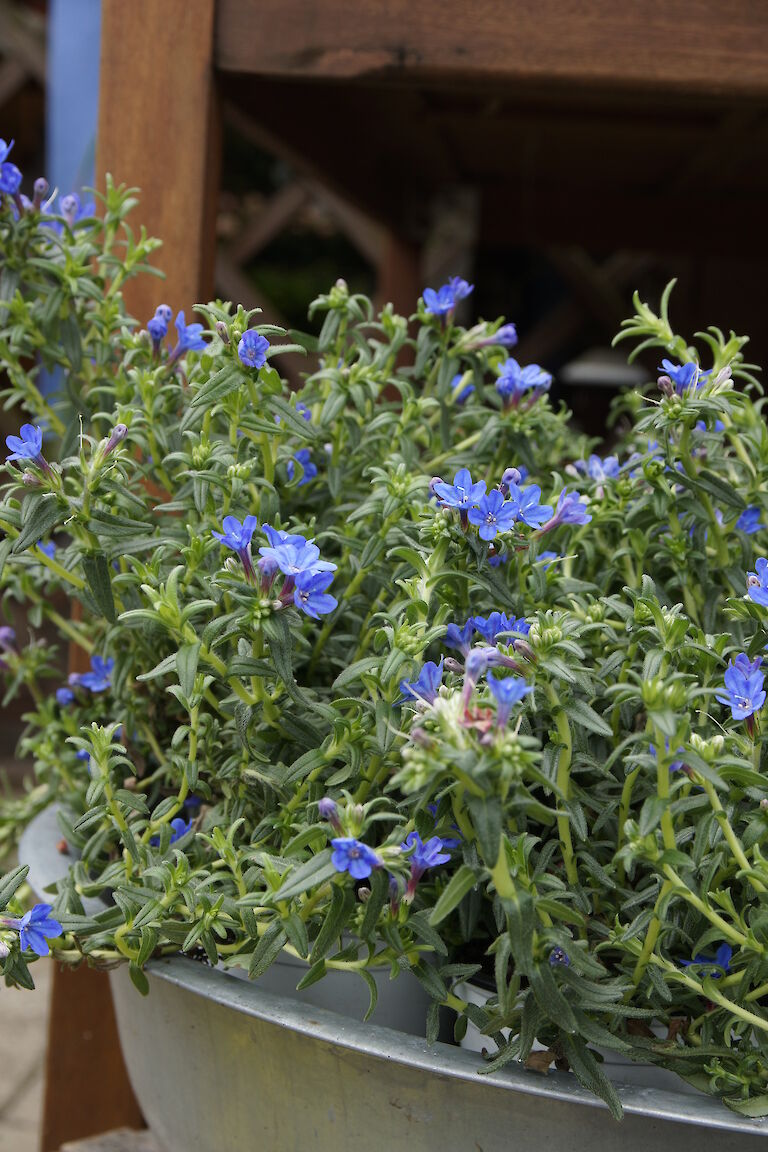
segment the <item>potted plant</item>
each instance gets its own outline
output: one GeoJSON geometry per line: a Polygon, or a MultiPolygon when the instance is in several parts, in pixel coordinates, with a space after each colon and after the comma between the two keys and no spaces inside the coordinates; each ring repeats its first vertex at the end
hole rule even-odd
{"type": "MultiPolygon", "coordinates": [[[[160,304],[153,318],[128,317],[120,293],[127,276],[143,271],[156,243],[128,230],[132,193],[109,183],[97,215],[47,203],[40,183],[31,202],[5,176],[0,211],[0,347],[6,404],[20,412],[20,434],[10,438],[0,512],[3,607],[23,606],[26,625],[1,632],[7,692],[31,694],[21,751],[34,759],[35,787],[1,812],[6,840],[53,805],[69,850],[41,903],[24,913],[22,866],[0,888],[2,969],[8,982],[29,985],[28,963],[50,946],[62,963],[117,967],[116,1003],[133,1077],[160,1093],[157,1059],[179,1064],[201,1039],[182,990],[209,1019],[206,1044],[221,1057],[226,1028],[239,1029],[237,1075],[264,1073],[265,1053],[307,1065],[303,1104],[274,1113],[273,1145],[305,1137],[322,1085],[349,1118],[363,1107],[338,1069],[338,1045],[390,1069],[372,1110],[419,1090],[423,1101],[446,1088],[482,1147],[497,1147],[510,1108],[546,1133],[596,1097],[633,1117],[624,1142],[644,1147],[640,1113],[716,1125],[729,1149],[766,1113],[768,792],[761,769],[765,629],[768,448],[757,383],[743,357],[744,338],[709,329],[691,347],[669,327],[667,289],[658,315],[641,301],[620,334],[664,356],[658,382],[619,401],[613,452],[599,457],[549,399],[550,374],[514,359],[515,326],[497,321],[459,326],[455,307],[473,291],[461,278],[425,291],[411,322],[337,284],[309,308],[320,334],[286,333],[223,301],[196,307],[199,323],[160,304]],[[261,992],[258,980],[287,955],[303,991],[336,972],[364,987],[373,1012],[384,966],[397,998],[410,980],[427,994],[426,1043],[261,992]],[[651,1102],[617,1087],[605,1071],[605,1052],[671,1069],[702,1092],[695,1106],[661,1094],[651,1102]],[[437,1044],[441,1007],[451,1012],[457,1041],[470,1020],[487,1038],[490,1061],[437,1044]],[[302,391],[291,394],[275,366],[285,350],[308,353],[302,391]],[[66,678],[49,636],[83,653],[88,665],[66,678]],[[483,973],[494,988],[483,1006],[456,990],[483,973]],[[126,1000],[125,971],[150,1001],[126,1000]],[[40,388],[41,370],[60,374],[55,393],[40,388]],[[257,987],[228,978],[239,967],[257,987]]],[[[167,1093],[146,1107],[168,1145],[206,1148],[205,1124],[223,1132],[212,1071],[178,1081],[173,1123],[167,1093]]]]}

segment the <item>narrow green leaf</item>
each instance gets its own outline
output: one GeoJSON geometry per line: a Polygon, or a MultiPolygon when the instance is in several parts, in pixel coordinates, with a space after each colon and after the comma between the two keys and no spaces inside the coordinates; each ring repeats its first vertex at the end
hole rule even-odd
{"type": "Polygon", "coordinates": [[[102,614],[111,623],[115,623],[116,615],[108,562],[104,552],[100,551],[93,551],[83,555],[81,561],[84,574],[95,602],[102,614]]]}
{"type": "Polygon", "coordinates": [[[460,867],[441,894],[429,918],[429,923],[433,926],[438,924],[454,910],[466,894],[474,888],[477,883],[477,878],[473,869],[465,864],[460,867]]]}

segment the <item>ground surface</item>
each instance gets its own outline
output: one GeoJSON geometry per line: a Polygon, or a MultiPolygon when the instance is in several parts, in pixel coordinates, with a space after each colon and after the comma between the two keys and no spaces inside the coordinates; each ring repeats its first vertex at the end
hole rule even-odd
{"type": "Polygon", "coordinates": [[[0,985],[0,1152],[38,1152],[42,1109],[44,1067],[52,962],[40,959],[31,968],[37,986],[34,992],[21,991],[0,985]]]}

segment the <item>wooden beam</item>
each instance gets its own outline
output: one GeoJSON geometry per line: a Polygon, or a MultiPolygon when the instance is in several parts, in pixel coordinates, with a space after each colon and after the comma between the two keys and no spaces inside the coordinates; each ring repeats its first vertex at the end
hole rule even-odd
{"type": "Polygon", "coordinates": [[[127,284],[124,294],[129,310],[142,320],[150,318],[160,300],[188,312],[192,304],[211,298],[213,284],[215,213],[220,161],[219,121],[212,64],[215,0],[140,0],[103,0],[99,125],[96,159],[97,181],[108,171],[116,181],[141,188],[141,204],[130,221],[134,230],[140,222],[165,245],[154,262],[166,272],[164,285],[147,276],[127,284]]]}
{"type": "Polygon", "coordinates": [[[385,77],[397,83],[452,78],[458,83],[511,79],[657,89],[760,94],[768,93],[768,5],[749,0],[651,0],[647,3],[618,3],[614,0],[486,0],[442,0],[438,3],[414,3],[410,0],[261,0],[258,4],[234,0],[219,0],[217,7],[217,66],[221,69],[261,75],[321,78],[385,77]]]}
{"type": "Polygon", "coordinates": [[[42,1123],[41,1152],[56,1152],[65,1141],[90,1136],[118,1126],[141,1128],[143,1120],[129,1083],[118,1039],[108,976],[84,966],[76,970],[55,969],[52,990],[42,1123]]]}

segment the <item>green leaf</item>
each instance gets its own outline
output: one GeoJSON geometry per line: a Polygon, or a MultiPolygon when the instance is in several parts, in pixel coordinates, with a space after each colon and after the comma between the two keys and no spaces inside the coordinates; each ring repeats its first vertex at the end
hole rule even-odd
{"type": "Polygon", "coordinates": [[[116,622],[116,615],[108,561],[103,551],[93,551],[83,555],[81,561],[84,574],[95,602],[104,617],[111,623],[116,622]]]}
{"type": "Polygon", "coordinates": [[[147,977],[141,968],[136,965],[133,961],[129,966],[129,973],[131,980],[140,993],[144,996],[148,995],[150,990],[147,977]]]}
{"type": "Polygon", "coordinates": [[[325,849],[298,868],[290,871],[281,887],[271,896],[274,902],[282,901],[297,896],[311,887],[324,882],[332,876],[338,874],[331,861],[331,849],[325,849]]]}
{"type": "Polygon", "coordinates": [[[599,735],[612,737],[612,730],[609,724],[591,707],[582,700],[574,700],[565,706],[565,711],[569,718],[582,727],[599,735]]]}
{"type": "Polygon", "coordinates": [[[745,1100],[740,1098],[733,1099],[723,1098],[723,1103],[731,1110],[747,1117],[758,1118],[768,1115],[768,1094],[761,1094],[745,1100]]]}
{"type": "Polygon", "coordinates": [[[473,826],[476,832],[481,852],[484,860],[489,869],[494,866],[498,858],[502,827],[502,809],[499,799],[473,796],[467,801],[473,826]]]}
{"type": "Polygon", "coordinates": [[[67,514],[67,507],[53,494],[46,494],[42,496],[34,495],[26,497],[22,507],[21,532],[13,544],[12,553],[18,554],[43,537],[56,525],[63,521],[67,514]]]}
{"type": "Polygon", "coordinates": [[[354,906],[355,900],[353,889],[339,884],[331,885],[331,901],[324,920],[313,946],[309,959],[312,965],[325,957],[335,941],[339,938],[344,927],[348,920],[354,906]]]}
{"type": "Polygon", "coordinates": [[[249,967],[249,978],[254,979],[266,972],[281,951],[287,940],[287,935],[283,926],[279,921],[274,921],[268,927],[260,939],[252,955],[249,967]]]}
{"type": "Polygon", "coordinates": [[[378,991],[376,983],[371,974],[363,969],[356,969],[357,974],[362,978],[368,987],[370,998],[369,1005],[364,1017],[364,1022],[368,1021],[372,1015],[376,1007],[378,995],[378,991]]]}
{"type": "Polygon", "coordinates": [[[474,870],[464,863],[457,871],[441,894],[429,918],[429,922],[432,926],[436,926],[454,910],[466,894],[476,886],[477,878],[474,870]]]}
{"type": "Polygon", "coordinates": [[[191,400],[181,424],[182,433],[193,426],[197,417],[201,412],[210,408],[217,402],[247,384],[247,378],[243,371],[235,363],[228,363],[211,377],[195,394],[191,400]]]}
{"type": "Polygon", "coordinates": [[[571,1068],[583,1086],[604,1100],[615,1119],[621,1120],[623,1116],[623,1109],[614,1085],[609,1081],[595,1057],[580,1038],[572,1036],[564,1036],[563,1041],[566,1055],[571,1068]]]}
{"type": "Polygon", "coordinates": [[[176,658],[176,663],[180,686],[185,697],[190,698],[193,693],[201,645],[200,641],[183,645],[179,648],[176,658]]]}
{"type": "Polygon", "coordinates": [[[5,908],[16,891],[26,879],[29,869],[29,865],[19,865],[0,879],[0,908],[5,908]]]}

